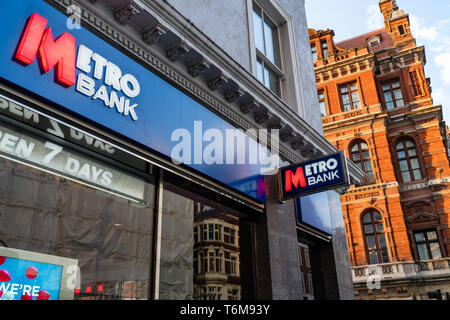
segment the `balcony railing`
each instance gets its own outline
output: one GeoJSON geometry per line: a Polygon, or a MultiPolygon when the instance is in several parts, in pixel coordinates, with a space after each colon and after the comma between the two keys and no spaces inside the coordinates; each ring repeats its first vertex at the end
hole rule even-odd
{"type": "Polygon", "coordinates": [[[385,280],[395,280],[419,278],[426,278],[432,276],[448,276],[450,279],[450,257],[448,258],[422,261],[398,262],[352,267],[352,277],[355,284],[374,280],[378,279],[382,281],[385,280]]]}

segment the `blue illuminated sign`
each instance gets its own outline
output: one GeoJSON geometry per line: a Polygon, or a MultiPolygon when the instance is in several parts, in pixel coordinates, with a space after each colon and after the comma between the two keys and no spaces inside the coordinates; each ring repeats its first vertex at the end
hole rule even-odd
{"type": "Polygon", "coordinates": [[[344,186],[348,184],[348,178],[346,164],[346,159],[344,153],[340,152],[335,154],[303,163],[287,167],[281,169],[279,174],[280,188],[282,195],[282,199],[294,198],[299,196],[303,196],[328,190],[344,186]]]}
{"type": "MultiPolygon", "coordinates": [[[[0,44],[0,77],[56,104],[82,118],[95,122],[98,126],[120,135],[169,158],[175,143],[171,140],[173,132],[181,128],[193,132],[195,121],[201,121],[205,132],[209,129],[217,129],[224,133],[233,126],[173,86],[84,28],[68,30],[66,26],[67,17],[43,1],[32,0],[0,1],[0,21],[2,32],[2,40],[0,44]]],[[[208,164],[194,162],[188,166],[257,200],[265,203],[265,192],[261,164],[208,164]]],[[[245,160],[249,157],[249,150],[236,148],[236,158],[240,158],[239,153],[244,153],[245,160]]]]}

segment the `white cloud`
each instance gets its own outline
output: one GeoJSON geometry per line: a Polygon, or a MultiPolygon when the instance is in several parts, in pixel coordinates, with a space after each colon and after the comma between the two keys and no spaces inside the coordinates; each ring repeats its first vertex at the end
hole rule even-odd
{"type": "Polygon", "coordinates": [[[449,104],[450,99],[449,90],[445,88],[441,87],[442,88],[433,88],[432,96],[434,105],[441,105],[443,109],[443,115],[447,125],[449,125],[450,123],[450,102],[449,104]]]}
{"type": "Polygon", "coordinates": [[[382,16],[380,14],[378,5],[370,5],[366,10],[368,17],[366,21],[366,25],[369,30],[376,30],[382,28],[384,25],[384,20],[382,16]]]}
{"type": "Polygon", "coordinates": [[[421,18],[413,15],[410,15],[410,19],[412,32],[413,34],[416,38],[421,39],[428,41],[434,41],[438,39],[439,35],[438,28],[435,26],[428,27],[424,26],[423,21],[421,18]]]}
{"type": "Polygon", "coordinates": [[[441,78],[446,86],[450,86],[450,52],[446,52],[438,55],[434,58],[436,65],[440,67],[441,78]]]}
{"type": "Polygon", "coordinates": [[[448,91],[443,88],[436,88],[438,89],[433,89],[433,93],[432,93],[434,105],[442,105],[444,106],[447,105],[449,109],[450,108],[450,104],[447,103],[448,100],[449,102],[449,96],[448,91]]]}

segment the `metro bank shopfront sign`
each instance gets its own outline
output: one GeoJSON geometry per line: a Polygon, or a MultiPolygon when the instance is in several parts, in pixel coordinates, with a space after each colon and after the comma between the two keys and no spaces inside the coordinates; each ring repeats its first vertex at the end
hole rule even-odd
{"type": "Polygon", "coordinates": [[[304,196],[349,185],[349,180],[345,153],[341,152],[331,155],[296,165],[287,167],[280,169],[279,176],[281,195],[282,200],[304,196]]]}
{"type": "MultiPolygon", "coordinates": [[[[41,0],[21,0],[19,1],[0,1],[0,25],[2,32],[2,40],[0,44],[0,80],[7,84],[12,83],[26,93],[33,93],[80,117],[95,123],[101,128],[109,130],[170,159],[173,146],[171,135],[175,130],[182,128],[193,131],[195,121],[203,121],[203,130],[218,129],[223,132],[234,127],[176,88],[89,31],[83,28],[70,30],[66,28],[67,17],[53,7],[41,0]]],[[[186,165],[209,177],[227,185],[261,202],[265,202],[265,190],[261,164],[235,164],[231,165],[194,163],[186,165]]],[[[248,148],[242,151],[248,157],[248,148]]]]}

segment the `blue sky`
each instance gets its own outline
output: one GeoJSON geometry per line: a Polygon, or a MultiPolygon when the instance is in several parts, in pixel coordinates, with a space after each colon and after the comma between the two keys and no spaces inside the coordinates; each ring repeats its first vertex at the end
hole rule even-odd
{"type": "MultiPolygon", "coordinates": [[[[431,78],[432,94],[434,105],[442,105],[445,123],[450,126],[450,0],[397,0],[398,7],[409,13],[413,35],[416,39],[418,45],[424,45],[427,59],[425,70],[426,77],[431,78]]],[[[378,0],[305,0],[308,23],[309,28],[320,29],[333,29],[335,33],[335,43],[383,27],[383,18],[378,6],[378,0]]]]}

